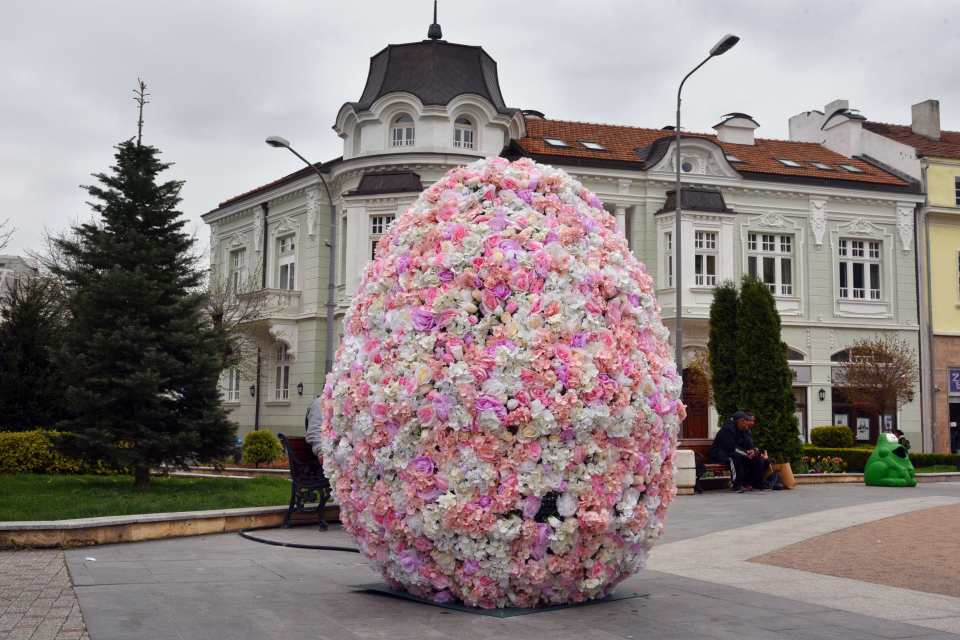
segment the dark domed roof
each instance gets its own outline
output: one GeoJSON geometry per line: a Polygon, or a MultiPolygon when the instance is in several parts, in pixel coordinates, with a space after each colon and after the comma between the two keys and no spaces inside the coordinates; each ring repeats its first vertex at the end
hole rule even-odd
{"type": "Polygon", "coordinates": [[[458,95],[475,94],[485,98],[494,105],[498,112],[511,115],[517,110],[506,107],[500,91],[496,63],[481,47],[454,44],[438,39],[430,39],[421,42],[389,46],[372,57],[366,85],[360,100],[351,104],[356,112],[368,110],[375,101],[386,94],[397,92],[405,92],[415,95],[425,105],[445,105],[458,95]]]}

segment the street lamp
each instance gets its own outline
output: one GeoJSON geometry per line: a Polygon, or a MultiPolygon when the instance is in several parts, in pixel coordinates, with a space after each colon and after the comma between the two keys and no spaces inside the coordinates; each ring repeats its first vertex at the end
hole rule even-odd
{"type": "Polygon", "coordinates": [[[682,346],[682,260],[681,215],[682,201],[681,178],[681,93],[684,84],[689,77],[713,57],[719,56],[728,51],[741,39],[729,33],[717,43],[710,51],[708,57],[684,77],[678,90],[676,136],[676,212],[674,240],[675,268],[676,277],[675,288],[676,328],[675,334],[676,346],[676,365],[682,373],[683,368],[682,346]]]}
{"type": "Polygon", "coordinates": [[[291,147],[289,141],[279,136],[271,136],[265,139],[268,145],[278,148],[286,148],[300,159],[316,172],[324,186],[328,199],[330,211],[330,239],[324,243],[330,248],[328,275],[328,294],[325,334],[325,376],[331,373],[333,365],[333,334],[331,325],[334,321],[335,299],[335,286],[334,282],[336,263],[337,229],[336,211],[330,190],[323,175],[316,166],[308,161],[291,147]]]}

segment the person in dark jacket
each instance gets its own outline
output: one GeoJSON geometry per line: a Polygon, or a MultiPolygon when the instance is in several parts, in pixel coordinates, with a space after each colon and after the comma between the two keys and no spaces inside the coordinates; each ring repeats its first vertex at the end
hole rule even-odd
{"type": "Polygon", "coordinates": [[[754,445],[749,431],[754,424],[754,416],[748,412],[737,411],[732,417],[723,423],[715,438],[708,457],[710,463],[728,465],[731,471],[732,481],[731,491],[742,494],[746,487],[765,490],[764,473],[769,466],[769,461],[754,445]]]}

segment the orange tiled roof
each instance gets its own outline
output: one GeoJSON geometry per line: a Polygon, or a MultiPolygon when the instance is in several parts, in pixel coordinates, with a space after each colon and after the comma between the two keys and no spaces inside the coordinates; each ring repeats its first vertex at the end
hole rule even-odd
{"type": "MultiPolygon", "coordinates": [[[[739,172],[828,179],[899,186],[910,186],[907,182],[860,160],[852,159],[829,150],[818,144],[757,138],[754,146],[718,142],[716,135],[685,133],[684,137],[700,137],[709,139],[721,146],[726,154],[732,154],[744,162],[731,164],[739,172]],[[834,167],[837,171],[827,171],[808,165],[807,161],[816,161],[834,167]],[[774,158],[788,159],[805,165],[801,168],[790,168],[774,158]],[[851,173],[837,166],[839,164],[849,164],[861,169],[865,173],[851,173]]],[[[640,168],[645,164],[635,152],[657,140],[675,135],[672,131],[622,126],[528,118],[526,122],[528,135],[515,141],[530,154],[636,163],[640,168]],[[570,148],[552,147],[543,140],[543,136],[561,138],[570,148]],[[579,144],[577,140],[592,141],[600,144],[609,151],[592,151],[579,144]]]]}
{"type": "Polygon", "coordinates": [[[935,140],[913,133],[911,125],[894,125],[867,121],[862,124],[864,129],[914,148],[923,155],[927,156],[953,158],[960,158],[960,132],[950,131],[941,131],[940,140],[935,140]]]}

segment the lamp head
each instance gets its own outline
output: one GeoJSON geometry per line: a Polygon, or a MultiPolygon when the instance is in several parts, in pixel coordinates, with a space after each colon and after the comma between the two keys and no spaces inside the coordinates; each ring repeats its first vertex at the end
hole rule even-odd
{"type": "Polygon", "coordinates": [[[740,38],[737,36],[730,34],[726,34],[710,51],[710,56],[713,57],[721,55],[725,53],[735,46],[739,42],[740,38]]]}
{"type": "Polygon", "coordinates": [[[267,144],[273,147],[282,148],[289,148],[291,144],[287,140],[281,137],[277,136],[269,136],[266,140],[267,144]]]}

